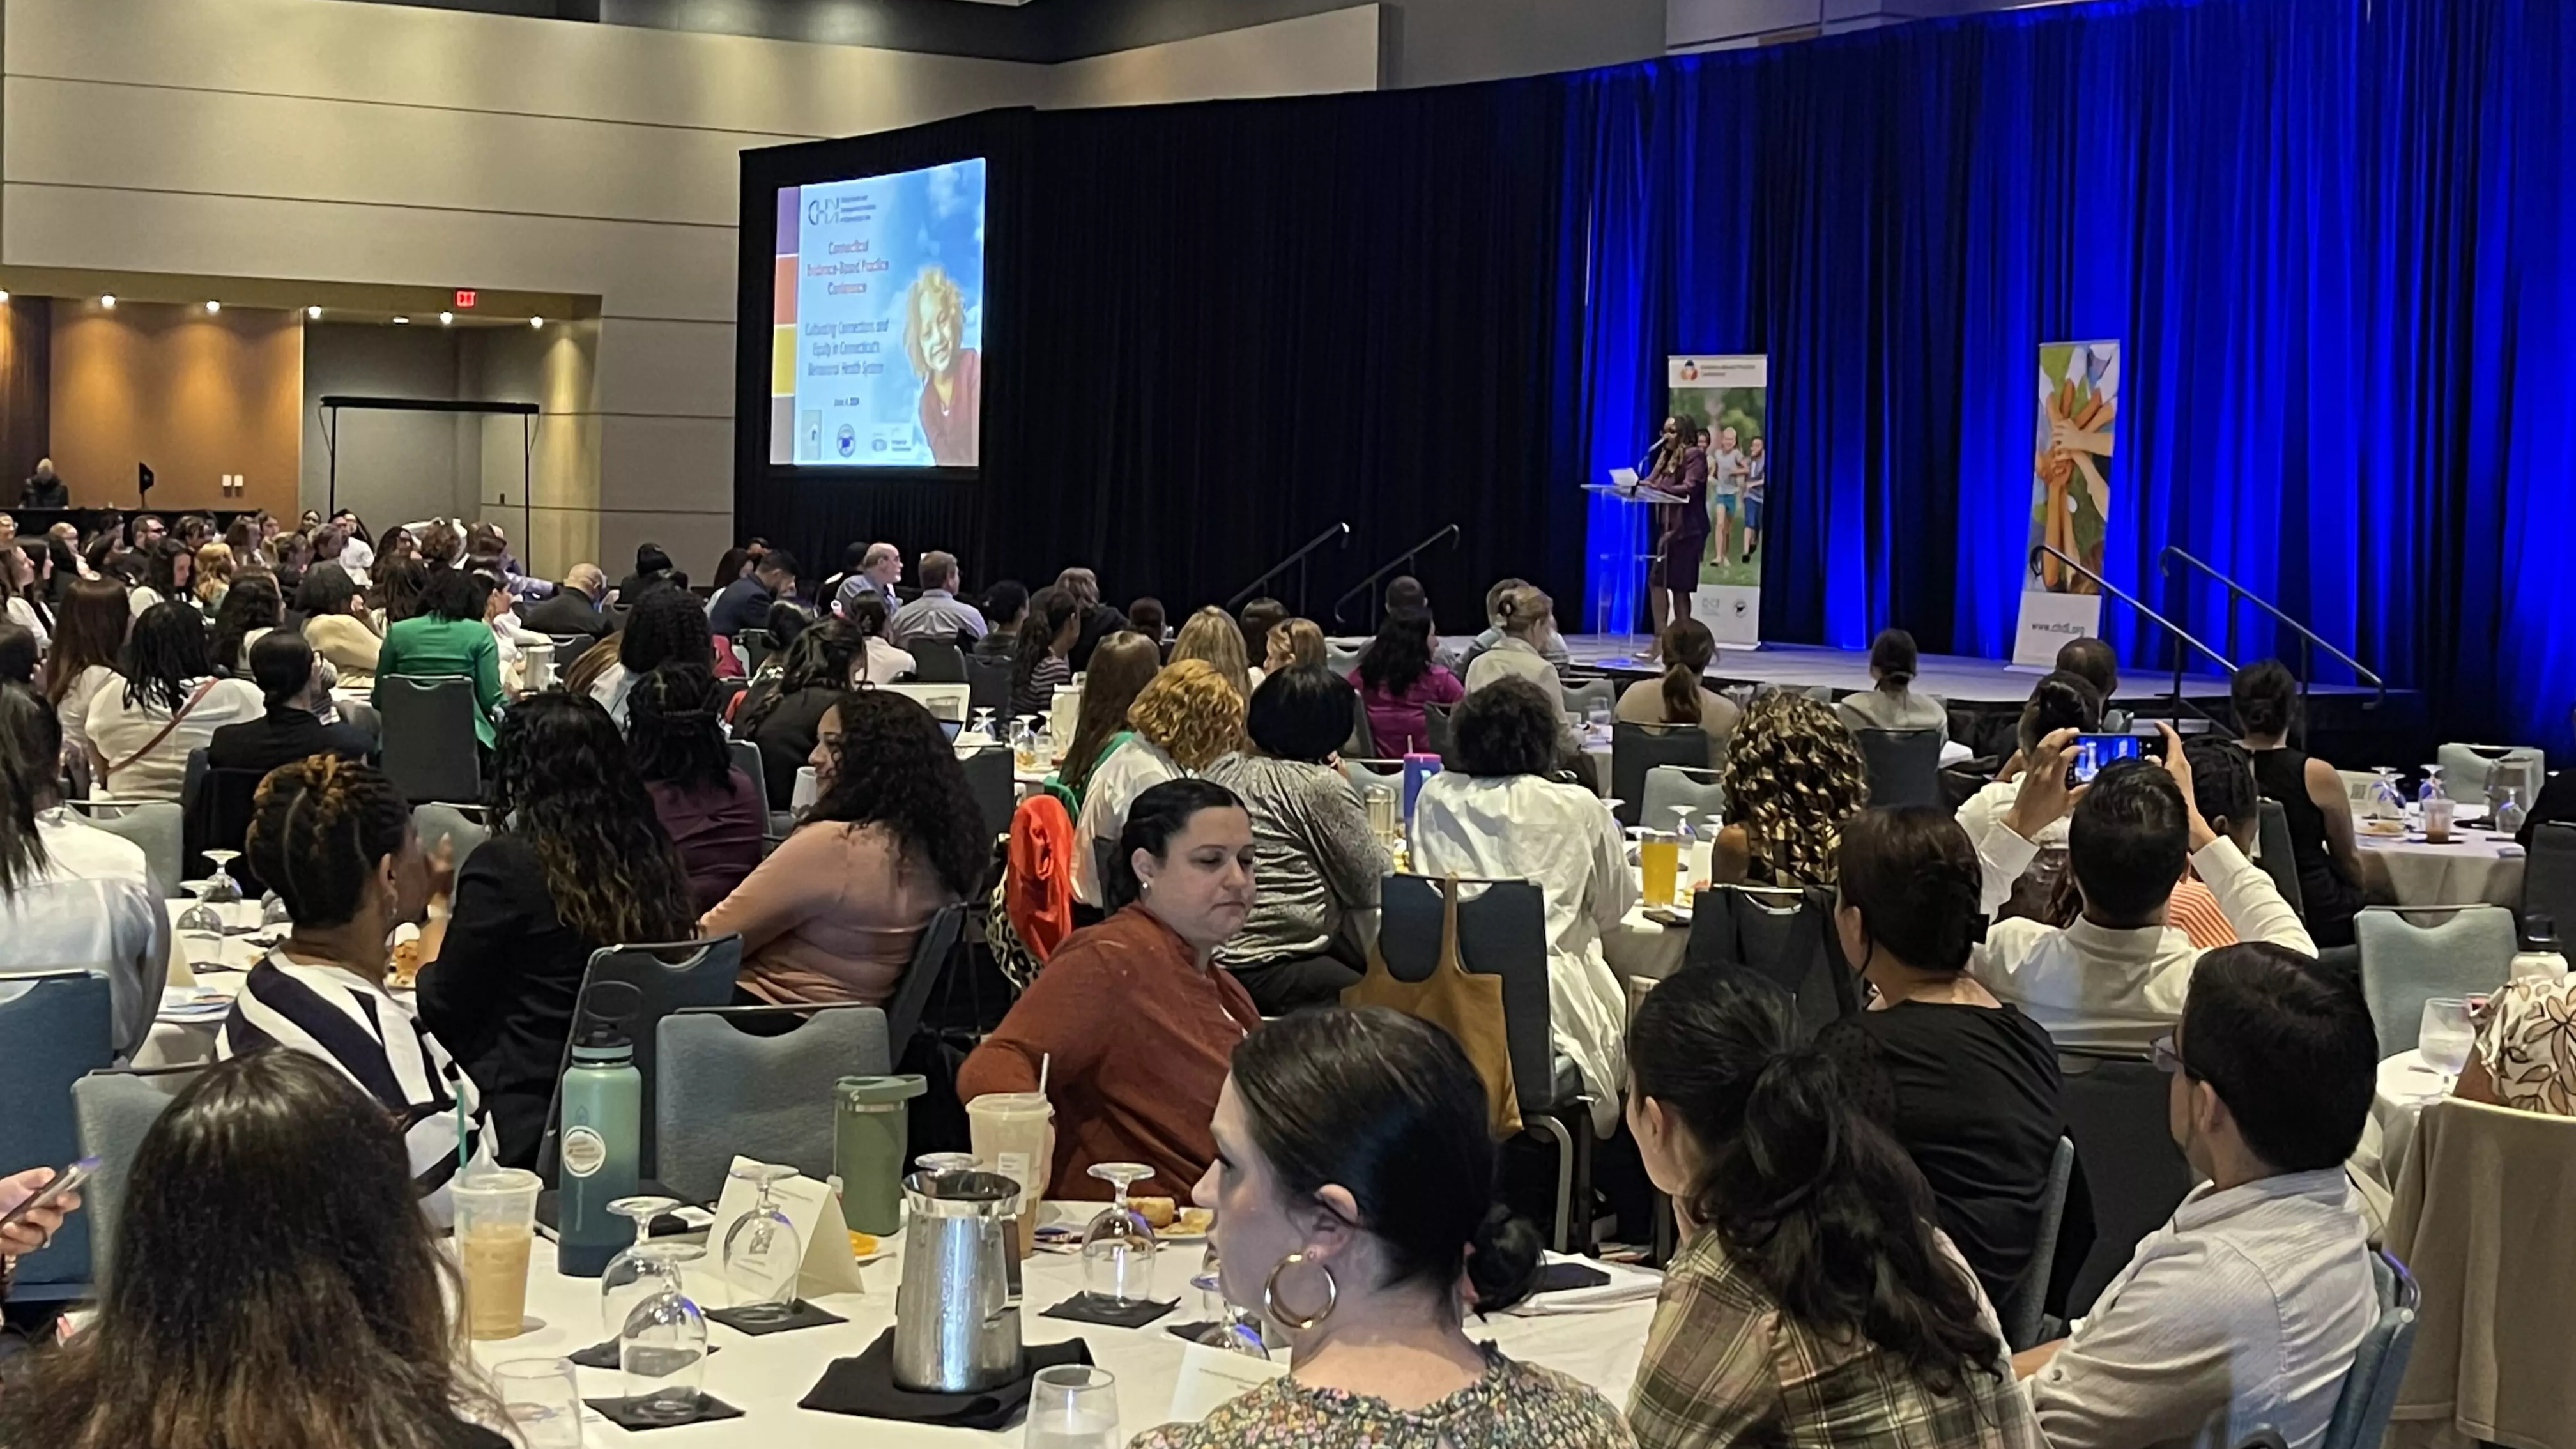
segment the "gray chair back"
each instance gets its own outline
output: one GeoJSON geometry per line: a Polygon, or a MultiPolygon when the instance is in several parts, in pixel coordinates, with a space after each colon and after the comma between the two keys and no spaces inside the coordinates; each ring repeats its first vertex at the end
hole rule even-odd
{"type": "Polygon", "coordinates": [[[818,1183],[834,1171],[835,1084],[841,1077],[886,1075],[892,1069],[883,1011],[854,1004],[813,1008],[689,1008],[664,1017],[658,1025],[656,1124],[659,1181],[683,1200],[712,1201],[722,1193],[734,1155],[791,1165],[818,1183]],[[780,1017],[797,1024],[783,1035],[760,1035],[742,1029],[746,1023],[780,1017]]]}
{"type": "Polygon", "coordinates": [[[2062,1136],[2054,1153],[2041,1204],[2041,1211],[2033,1252],[2022,1273],[2003,1303],[1996,1305],[2010,1349],[2017,1352],[2040,1343],[2045,1331],[2044,1299],[2054,1270],[2055,1255],[2075,1156],[2074,1143],[2062,1136]]]}
{"type": "Polygon", "coordinates": [[[1579,719],[1587,716],[1590,707],[1595,703],[1608,707],[1615,705],[1615,683],[1606,677],[1587,678],[1562,680],[1560,686],[1564,709],[1579,719]]]}
{"type": "Polygon", "coordinates": [[[1861,1010],[1857,973],[1846,961],[1832,923],[1834,891],[1816,886],[1786,887],[1728,884],[1699,891],[1694,899],[1691,926],[1684,956],[1684,969],[1744,970],[1764,978],[1794,997],[1801,1040],[1812,1040],[1828,1023],[1861,1010]]]}
{"type": "Polygon", "coordinates": [[[969,687],[969,709],[991,709],[998,721],[1009,716],[1012,675],[1012,661],[969,655],[964,660],[964,678],[969,687]]]}
{"type": "Polygon", "coordinates": [[[1345,756],[1375,756],[1378,751],[1365,700],[1355,688],[1352,695],[1353,709],[1353,727],[1340,752],[1345,756]]]}
{"type": "Polygon", "coordinates": [[[2139,1240],[2168,1220],[2193,1184],[2191,1167],[2169,1135],[2169,1081],[2150,1060],[2060,1051],[2062,1078],[2061,1110],[2085,1178],[2095,1226],[2094,1245],[2073,1279],[2066,1305],[2069,1319],[2083,1316],[2107,1284],[2129,1261],[2139,1240]]]}
{"type": "Polygon", "coordinates": [[[656,1102],[658,1022],[683,1008],[731,1005],[743,956],[741,936],[729,934],[711,939],[671,943],[623,944],[595,950],[587,966],[556,1075],[555,1101],[551,1102],[537,1170],[549,1179],[553,1176],[558,1144],[561,1075],[569,1067],[571,1045],[594,1018],[589,1008],[594,991],[608,982],[632,986],[640,1004],[628,1023],[643,1091],[638,1167],[640,1177],[656,1177],[656,1102]]]}
{"type": "Polygon", "coordinates": [[[491,836],[492,830],[484,810],[479,807],[432,802],[416,805],[411,812],[414,828],[424,850],[434,852],[441,837],[452,840],[453,864],[461,868],[468,856],[491,836]]]}
{"type": "Polygon", "coordinates": [[[758,745],[749,738],[735,738],[728,741],[728,753],[732,767],[742,770],[756,786],[763,790],[764,808],[766,803],[765,773],[758,745]]]}
{"type": "Polygon", "coordinates": [[[922,683],[970,683],[962,651],[953,640],[931,639],[917,639],[905,648],[915,659],[914,681],[922,683]]]}
{"type": "Polygon", "coordinates": [[[2376,1449],[2385,1435],[2409,1363],[2420,1303],[2420,1291],[2405,1266],[2384,1250],[2373,1253],[2372,1266],[2381,1312],[2356,1352],[2319,1449],[2376,1449]]]}
{"type": "Polygon", "coordinates": [[[1367,646],[1365,642],[1347,643],[1328,638],[1325,642],[1324,664],[1327,670],[1338,677],[1347,677],[1358,667],[1367,646]]]}
{"type": "Polygon", "coordinates": [[[204,1069],[200,1065],[152,1069],[118,1069],[89,1072],[73,1084],[72,1097],[81,1154],[97,1158],[100,1164],[82,1190],[82,1215],[91,1220],[91,1280],[102,1292],[112,1268],[112,1245],[125,1201],[132,1164],[139,1145],[173,1097],[204,1069]]]}
{"type": "Polygon", "coordinates": [[[1938,805],[1942,803],[1938,761],[1944,736],[1941,731],[1923,729],[1899,731],[1864,729],[1854,732],[1864,759],[1870,806],[1938,805]]]}
{"type": "Polygon", "coordinates": [[[1673,765],[1659,765],[1646,772],[1642,790],[1641,821],[1665,829],[1675,818],[1673,811],[1676,807],[1689,806],[1694,826],[1706,815],[1723,815],[1724,798],[1716,770],[1673,765]]]}
{"type": "Polygon", "coordinates": [[[1708,733],[1700,727],[1647,725],[1621,721],[1613,725],[1612,742],[1611,796],[1620,802],[1615,813],[1624,826],[1640,824],[1646,775],[1657,766],[1705,768],[1710,757],[1708,733]]]}
{"type": "MultiPolygon", "coordinates": [[[[1505,1024],[1516,1097],[1524,1117],[1545,1113],[1560,1103],[1548,992],[1548,954],[1542,890],[1534,881],[1460,879],[1459,954],[1466,971],[1502,977],[1505,1024]]],[[[1391,975],[1403,981],[1428,979],[1438,959],[1443,917],[1441,881],[1426,875],[1396,874],[1382,883],[1379,951],[1391,975]]]]}
{"type": "Polygon", "coordinates": [[[1365,791],[1372,785],[1381,783],[1401,790],[1403,765],[1402,760],[1344,755],[1339,762],[1341,771],[1365,801],[1365,791]]]}
{"type": "Polygon", "coordinates": [[[379,676],[378,701],[383,723],[382,769],[390,781],[414,804],[430,801],[473,802],[482,796],[476,713],[478,708],[473,681],[459,675],[425,678],[379,676]]]}
{"type": "Polygon", "coordinates": [[[2462,815],[2473,813],[2485,802],[2492,772],[2503,765],[2506,779],[2529,785],[2520,802],[2528,809],[2546,775],[2545,753],[2535,747],[2445,743],[2436,748],[2436,761],[2442,768],[2446,791],[2453,800],[2463,803],[2462,815]]]}
{"type": "Polygon", "coordinates": [[[154,801],[97,810],[86,816],[87,823],[141,847],[156,896],[166,899],[177,898],[181,893],[180,882],[186,878],[183,862],[184,808],[175,802],[154,801]]]}
{"type": "Polygon", "coordinates": [[[2259,801],[2258,845],[2258,864],[2270,878],[2277,892],[2304,920],[2304,902],[2284,805],[2277,800],[2263,799],[2259,801]]]}
{"type": "Polygon", "coordinates": [[[1451,715],[1454,707],[1427,703],[1424,707],[1426,742],[1429,752],[1440,757],[1447,764],[1451,739],[1451,715]]]}
{"type": "Polygon", "coordinates": [[[2354,918],[2362,988],[2379,1037],[2379,1054],[2382,1059],[2417,1047],[2423,1006],[2427,1000],[2492,992],[2505,983],[2518,943],[2514,914],[2498,905],[2420,908],[2368,907],[2354,918]]]}
{"type": "Polygon", "coordinates": [[[892,1059],[900,1061],[919,1028],[934,993],[948,971],[963,931],[967,908],[963,903],[944,907],[931,918],[916,941],[912,957],[887,1011],[887,1036],[892,1059]]]}
{"type": "Polygon", "coordinates": [[[2526,922],[2536,915],[2549,917],[2563,943],[2570,934],[2576,934],[2576,823],[2548,822],[2535,827],[2531,834],[2520,913],[2526,922]]]}
{"type": "Polygon", "coordinates": [[[984,833],[987,839],[1007,834],[1012,814],[1017,805],[1013,750],[990,746],[959,757],[967,783],[978,808],[984,833]]]}
{"type": "MultiPolygon", "coordinates": [[[[85,1075],[111,1066],[114,1057],[113,992],[107,977],[81,970],[0,977],[0,1101],[9,1105],[0,1115],[0,1159],[12,1172],[34,1165],[63,1166],[80,1156],[72,1088],[85,1075]]],[[[13,1301],[53,1301],[90,1295],[93,1213],[73,1213],[46,1248],[18,1257],[10,1296],[13,1301]]]]}

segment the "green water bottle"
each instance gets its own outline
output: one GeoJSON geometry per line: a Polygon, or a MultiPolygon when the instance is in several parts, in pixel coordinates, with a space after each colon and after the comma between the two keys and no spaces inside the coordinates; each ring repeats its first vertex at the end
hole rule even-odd
{"type": "Polygon", "coordinates": [[[908,1101],[926,1093],[926,1079],[919,1075],[843,1077],[836,1084],[834,1173],[839,1182],[846,1228],[879,1236],[898,1233],[903,1227],[902,1179],[908,1158],[908,1101]]]}

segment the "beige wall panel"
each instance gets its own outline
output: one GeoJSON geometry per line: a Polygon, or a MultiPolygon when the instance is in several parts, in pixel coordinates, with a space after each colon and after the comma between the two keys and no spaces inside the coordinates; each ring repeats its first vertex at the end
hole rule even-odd
{"type": "Polygon", "coordinates": [[[1063,63],[1054,67],[1052,107],[1072,108],[1308,94],[1375,89],[1380,82],[1381,7],[1372,4],[1063,63]]]}
{"type": "Polygon", "coordinates": [[[608,508],[676,512],[713,511],[729,513],[733,505],[732,424],[728,419],[661,418],[611,415],[601,419],[601,505],[608,508]]]}
{"type": "Polygon", "coordinates": [[[672,322],[619,317],[603,321],[597,405],[602,412],[730,419],[734,408],[734,328],[730,323],[672,322]]]}

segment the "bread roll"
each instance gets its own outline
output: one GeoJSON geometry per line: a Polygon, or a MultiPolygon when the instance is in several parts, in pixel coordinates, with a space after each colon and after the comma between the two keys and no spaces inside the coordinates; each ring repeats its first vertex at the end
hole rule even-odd
{"type": "Polygon", "coordinates": [[[1170,1197],[1151,1197],[1130,1195],[1129,1205],[1152,1227],[1158,1230],[1170,1227],[1176,1212],[1176,1201],[1170,1197]]]}

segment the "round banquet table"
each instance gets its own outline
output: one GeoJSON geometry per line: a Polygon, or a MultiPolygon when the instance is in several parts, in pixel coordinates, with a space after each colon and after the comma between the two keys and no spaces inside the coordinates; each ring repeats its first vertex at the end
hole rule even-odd
{"type": "Polygon", "coordinates": [[[2411,906],[2491,904],[2519,908],[2525,868],[2522,848],[2509,836],[2482,829],[2456,828],[2449,844],[2431,844],[2416,832],[2400,837],[2357,834],[2366,897],[2372,902],[2411,906]]]}
{"type": "Polygon", "coordinates": [[[2420,1051],[2411,1049],[2393,1056],[2379,1064],[2370,1119],[2378,1140],[2377,1167],[2380,1180],[2393,1189],[2402,1170],[2416,1124],[2425,1108],[2447,1097],[2451,1084],[2425,1063],[2420,1051]]]}
{"type": "MultiPolygon", "coordinates": [[[[900,1236],[890,1240],[898,1255],[863,1267],[864,1293],[825,1295],[812,1301],[849,1322],[762,1336],[746,1335],[711,1321],[702,1389],[745,1413],[741,1418],[696,1424],[675,1443],[769,1449],[782,1443],[864,1442],[872,1449],[922,1449],[979,1444],[1019,1446],[1025,1431],[1017,1421],[1000,1432],[939,1428],[798,1409],[833,1360],[859,1354],[893,1323],[900,1236]]],[[[1040,1316],[1084,1286],[1078,1257],[1040,1252],[1024,1265],[1023,1340],[1033,1344],[1082,1337],[1097,1363],[1114,1375],[1120,1421],[1115,1443],[1123,1447],[1136,1433],[1167,1421],[1186,1345],[1166,1329],[1205,1318],[1199,1295],[1186,1281],[1200,1270],[1202,1251],[1194,1242],[1165,1245],[1152,1267],[1156,1296],[1181,1300],[1176,1310],[1142,1329],[1122,1329],[1040,1316]]],[[[1652,1315],[1651,1297],[1586,1311],[1500,1315],[1467,1324],[1472,1338],[1495,1341],[1508,1356],[1567,1372],[1624,1409],[1652,1315]]],[[[540,1234],[532,1252],[526,1306],[529,1328],[514,1339],[472,1343],[473,1358],[484,1367],[512,1359],[561,1357],[603,1341],[597,1282],[556,1273],[554,1245],[540,1234]]],[[[619,1370],[576,1368],[585,1398],[614,1397],[629,1391],[619,1370]]],[[[702,1260],[685,1270],[692,1296],[720,1307],[726,1300],[721,1277],[702,1260]]],[[[628,1443],[628,1433],[585,1411],[587,1444],[628,1443]]],[[[1043,1222],[1084,1222],[1101,1205],[1048,1202],[1043,1222]]]]}

